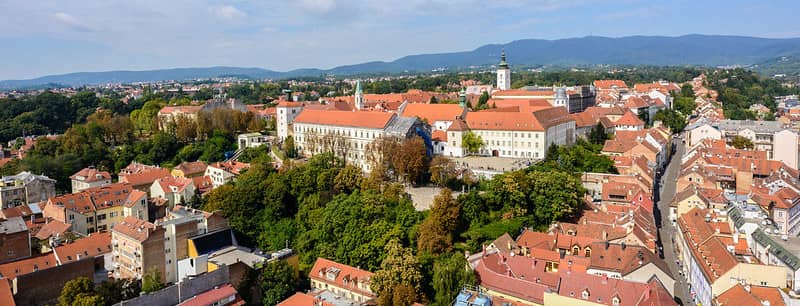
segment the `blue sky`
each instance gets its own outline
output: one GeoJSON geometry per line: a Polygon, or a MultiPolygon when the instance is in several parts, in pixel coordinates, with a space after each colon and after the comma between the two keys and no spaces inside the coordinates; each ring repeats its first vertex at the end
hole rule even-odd
{"type": "Polygon", "coordinates": [[[137,70],[179,67],[203,67],[221,65],[264,68],[282,71],[308,67],[324,68],[376,60],[392,60],[405,55],[470,50],[485,44],[506,42],[528,38],[556,39],[592,35],[616,37],[634,35],[724,34],[766,37],[800,37],[800,20],[795,14],[800,8],[800,1],[729,1],[545,0],[404,0],[400,1],[380,0],[251,0],[0,0],[0,79],[20,79],[52,74],[82,71],[137,70]]]}

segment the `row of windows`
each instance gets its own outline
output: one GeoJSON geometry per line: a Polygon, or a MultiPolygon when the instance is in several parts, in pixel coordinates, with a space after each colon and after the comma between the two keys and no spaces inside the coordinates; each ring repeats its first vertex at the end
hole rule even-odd
{"type": "Polygon", "coordinates": [[[301,133],[314,133],[324,135],[329,134],[346,136],[350,137],[354,137],[365,138],[373,139],[380,136],[380,134],[373,131],[368,132],[362,131],[354,131],[354,129],[342,128],[321,128],[301,126],[297,126],[295,129],[296,132],[301,133]]]}
{"type": "MultiPolygon", "coordinates": [[[[474,132],[479,136],[494,137],[511,137],[520,138],[518,137],[527,138],[531,138],[540,139],[540,133],[536,132],[517,132],[495,131],[481,131],[479,130],[474,132]]],[[[451,136],[455,136],[453,132],[451,136]]]]}

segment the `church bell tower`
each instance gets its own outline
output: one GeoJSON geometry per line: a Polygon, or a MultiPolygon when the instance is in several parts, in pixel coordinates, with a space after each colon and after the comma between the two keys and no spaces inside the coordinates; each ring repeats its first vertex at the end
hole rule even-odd
{"type": "Polygon", "coordinates": [[[500,64],[498,65],[497,74],[497,88],[500,90],[507,90],[511,89],[511,72],[508,65],[506,61],[506,56],[504,50],[502,52],[500,64]]]}

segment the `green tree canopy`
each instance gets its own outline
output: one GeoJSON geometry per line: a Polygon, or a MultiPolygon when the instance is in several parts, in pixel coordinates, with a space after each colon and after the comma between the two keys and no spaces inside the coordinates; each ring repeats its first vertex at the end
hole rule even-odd
{"type": "Polygon", "coordinates": [[[463,134],[462,139],[462,147],[470,154],[474,154],[478,152],[483,145],[483,141],[482,138],[471,131],[468,131],[463,134]]]}

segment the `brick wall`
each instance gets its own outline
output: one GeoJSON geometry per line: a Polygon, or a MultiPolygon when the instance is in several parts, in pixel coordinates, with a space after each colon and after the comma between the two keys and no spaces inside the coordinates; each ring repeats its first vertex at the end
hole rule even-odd
{"type": "Polygon", "coordinates": [[[62,289],[68,281],[82,276],[94,281],[94,267],[95,259],[90,257],[51,268],[19,276],[12,281],[13,291],[17,293],[13,296],[17,305],[35,305],[56,304],[62,289]]]}

